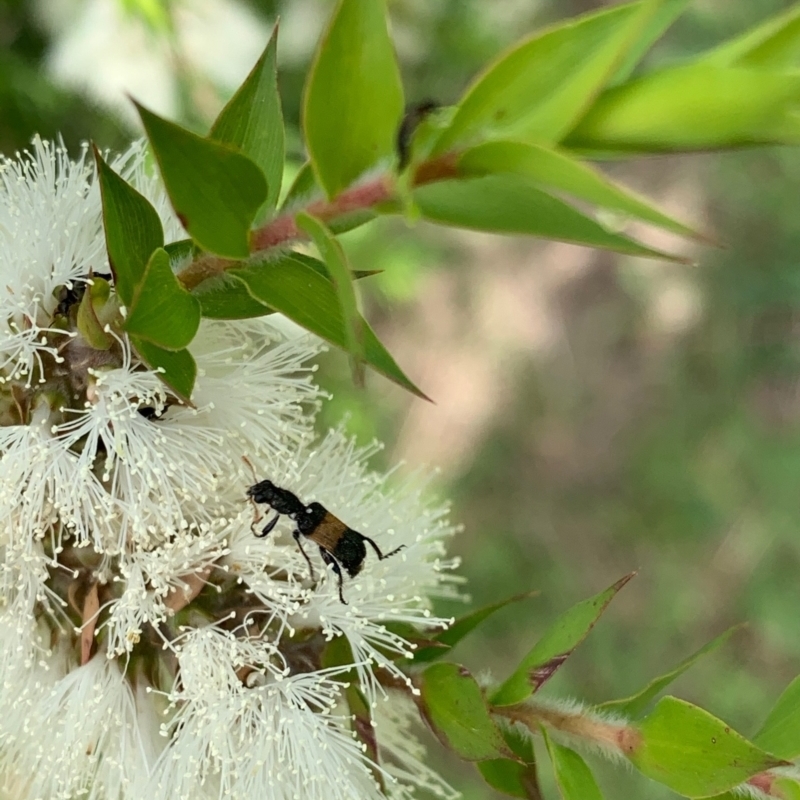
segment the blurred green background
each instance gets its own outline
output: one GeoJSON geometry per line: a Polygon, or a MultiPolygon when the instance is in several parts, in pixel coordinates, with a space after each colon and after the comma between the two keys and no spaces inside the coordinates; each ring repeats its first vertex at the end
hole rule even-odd
{"type": "MultiPolygon", "coordinates": [[[[732,624],[750,622],[724,649],[702,662],[677,683],[673,691],[724,718],[746,734],[755,732],[783,686],[800,671],[800,216],[797,212],[800,150],[775,149],[615,164],[611,173],[717,237],[723,248],[688,249],[678,240],[648,239],[696,258],[696,268],[635,260],[563,245],[455,232],[385,220],[347,235],[346,246],[356,268],[386,270],[364,284],[366,314],[407,372],[437,403],[415,401],[381,379],[371,376],[364,392],[352,388],[344,358],[331,354],[322,379],[335,395],[320,424],[335,424],[347,410],[351,429],[365,440],[377,435],[389,445],[376,464],[440,465],[439,488],[466,529],[453,543],[475,605],[538,587],[541,595],[500,613],[461,646],[456,656],[472,669],[504,676],[556,614],[634,569],[640,572],[546,692],[596,702],[628,694],[732,624]]],[[[157,0],[0,1],[0,152],[23,149],[36,131],[49,139],[60,133],[72,151],[90,137],[104,147],[121,148],[136,132],[121,89],[125,88],[156,109],[202,129],[255,59],[278,12],[281,16],[281,85],[286,116],[295,131],[289,147],[298,164],[302,156],[297,124],[304,71],[331,4],[325,0],[238,3],[233,0],[189,0],[164,6],[157,0]]],[[[500,48],[535,26],[603,5],[599,2],[514,0],[390,0],[393,24],[410,100],[454,101],[474,71],[500,48]]],[[[649,57],[657,64],[703,48],[789,5],[775,0],[698,0],[649,57]]],[[[675,796],[628,771],[598,766],[607,798],[661,799],[675,796]]],[[[430,756],[467,798],[495,798],[470,768],[448,760],[433,743],[430,756]]],[[[541,775],[548,797],[556,797],[544,764],[541,775]]],[[[464,609],[449,604],[440,611],[458,614],[464,609]]]]}

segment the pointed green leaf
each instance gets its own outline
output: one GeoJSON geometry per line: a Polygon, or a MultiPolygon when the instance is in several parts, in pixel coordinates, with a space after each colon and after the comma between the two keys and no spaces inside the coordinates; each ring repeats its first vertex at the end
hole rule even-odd
{"type": "Polygon", "coordinates": [[[515,727],[501,727],[501,734],[516,760],[508,758],[493,759],[479,762],[477,766],[486,783],[496,790],[509,796],[521,798],[525,800],[544,800],[538,781],[535,756],[531,738],[519,732],[515,727]]]}
{"type": "Polygon", "coordinates": [[[712,50],[700,59],[700,63],[710,64],[721,67],[734,66],[765,68],[788,68],[796,66],[800,57],[800,6],[796,5],[770,18],[755,28],[727,42],[712,50]]]}
{"type": "Polygon", "coordinates": [[[604,92],[565,140],[568,148],[585,151],[618,152],[669,152],[721,148],[769,143],[800,143],[800,125],[796,113],[800,103],[800,74],[733,67],[727,68],[701,64],[691,64],[655,72],[604,92]]]}
{"type": "Polygon", "coordinates": [[[190,261],[195,256],[195,243],[190,239],[184,239],[165,244],[164,248],[167,252],[170,258],[170,263],[174,272],[179,267],[190,261]]]}
{"type": "MultiPolygon", "coordinates": [[[[254,298],[282,313],[308,330],[340,348],[346,349],[346,334],[339,301],[332,283],[326,277],[291,255],[285,255],[274,261],[231,269],[232,274],[244,281],[254,298]]],[[[361,319],[365,361],[373,368],[409,391],[424,399],[425,395],[405,376],[389,353],[379,341],[367,323],[361,319]]]]}
{"type": "Polygon", "coordinates": [[[280,210],[284,211],[309,200],[311,197],[320,192],[314,172],[313,166],[309,160],[299,170],[281,203],[280,210]]]}
{"type": "Polygon", "coordinates": [[[199,301],[180,284],[171,269],[169,255],[162,247],[152,254],[141,280],[135,289],[124,324],[125,330],[130,334],[169,350],[182,350],[193,340],[199,326],[201,314],[199,301]]]}
{"type": "Polygon", "coordinates": [[[525,657],[517,669],[490,697],[493,706],[515,705],[525,700],[545,682],[550,678],[588,634],[619,590],[625,586],[635,573],[624,577],[598,595],[578,603],[557,619],[525,657]]]}
{"type": "Polygon", "coordinates": [[[669,696],[661,699],[652,712],[634,727],[639,738],[632,742],[626,754],[633,764],[645,775],[690,798],[704,798],[732,789],[756,774],[788,763],[762,750],[747,740],[725,723],[702,709],[682,700],[669,696]]]}
{"type": "Polygon", "coordinates": [[[434,637],[435,644],[429,647],[422,647],[415,652],[414,663],[424,663],[440,657],[444,655],[473,630],[497,611],[509,605],[529,598],[539,594],[538,590],[514,596],[471,612],[458,619],[447,629],[434,637]]]}
{"type": "Polygon", "coordinates": [[[654,679],[638,692],[629,697],[600,704],[599,709],[616,712],[628,718],[634,718],[641,715],[653,699],[671,683],[683,674],[701,658],[717,649],[729,639],[729,637],[743,626],[734,626],[698,650],[668,672],[654,679]]]}
{"type": "Polygon", "coordinates": [[[244,319],[258,317],[273,313],[273,310],[254,298],[245,283],[229,272],[225,272],[204,281],[192,290],[192,294],[200,303],[202,316],[215,319],[244,319]]]}
{"type": "MultiPolygon", "coordinates": [[[[204,281],[192,290],[192,295],[196,297],[201,304],[202,316],[217,319],[240,319],[260,317],[275,313],[274,309],[265,305],[253,297],[245,283],[229,272],[224,272],[204,281]]],[[[295,252],[292,257],[309,267],[330,281],[330,275],[324,263],[307,255],[295,252]]],[[[374,270],[360,271],[353,272],[353,277],[358,280],[377,274],[374,270]]]]}
{"type": "Polygon", "coordinates": [[[131,341],[142,360],[152,369],[159,371],[159,377],[177,396],[189,403],[196,376],[197,369],[195,361],[188,350],[169,351],[142,339],[131,337],[131,341]]]}
{"type": "Polygon", "coordinates": [[[278,92],[276,58],[278,26],[276,25],[267,47],[246,79],[218,116],[211,129],[209,138],[217,142],[234,146],[251,159],[261,170],[267,182],[268,192],[265,204],[256,216],[261,217],[275,208],[280,191],[284,162],[284,130],[280,99],[278,92]]]}
{"type": "Polygon", "coordinates": [[[137,103],[137,108],[159,167],[166,189],[176,213],[192,238],[205,250],[228,258],[243,259],[249,255],[249,231],[257,211],[267,199],[267,184],[261,169],[250,159],[228,146],[201,137],[157,116],[137,103]]]}
{"type": "Polygon", "coordinates": [[[498,233],[524,234],[607,249],[626,254],[675,260],[672,256],[645,246],[621,234],[612,233],[578,210],[538,188],[536,182],[524,176],[503,174],[471,179],[443,181],[416,188],[413,193],[413,198],[423,217],[433,222],[498,233]]]}
{"type": "Polygon", "coordinates": [[[763,725],[753,740],[758,746],[782,758],[793,759],[800,755],[800,675],[788,685],[781,695],[763,725]]]}
{"type": "Polygon", "coordinates": [[[612,75],[660,3],[647,0],[591,13],[538,32],[499,57],[468,89],[449,127],[436,144],[435,153],[443,153],[458,143],[468,143],[476,140],[502,138],[554,143],[571,128],[612,75]]]}
{"type": "Polygon", "coordinates": [[[123,304],[128,305],[132,301],[135,288],[140,282],[152,253],[163,244],[164,235],[162,225],[157,212],[147,199],[126,182],[109,167],[95,147],[95,155],[101,192],[104,225],[109,261],[114,277],[115,288],[123,304]]]}
{"type": "Polygon", "coordinates": [[[462,758],[469,761],[478,761],[507,755],[508,751],[497,727],[491,717],[480,687],[468,671],[460,665],[451,663],[440,663],[427,668],[419,678],[420,697],[418,701],[421,712],[435,734],[445,746],[451,749],[462,758]]]}
{"type": "Polygon", "coordinates": [[[629,78],[641,60],[652,46],[683,12],[692,0],[664,0],[657,9],[638,35],[635,43],[629,49],[610,82],[611,85],[621,83],[629,78]]]}
{"type": "Polygon", "coordinates": [[[559,790],[563,800],[603,800],[602,794],[596,781],[584,759],[576,752],[553,741],[543,727],[542,734],[547,746],[559,790]]]}
{"type": "Polygon", "coordinates": [[[498,173],[510,173],[529,177],[543,188],[556,190],[567,193],[578,199],[624,213],[684,236],[700,238],[700,234],[688,226],[666,215],[651,205],[646,199],[639,197],[630,190],[617,186],[600,173],[562,151],[533,144],[498,141],[483,144],[466,151],[459,160],[458,168],[466,174],[479,175],[498,173]]]}
{"type": "Polygon", "coordinates": [[[298,227],[310,236],[323,258],[337,295],[344,327],[346,349],[349,354],[352,373],[356,384],[363,383],[364,344],[357,298],[352,274],[341,245],[328,228],[319,220],[304,212],[299,212],[295,218],[298,227]]]}
{"type": "Polygon", "coordinates": [[[340,0],[327,30],[323,37],[308,76],[303,105],[303,129],[310,157],[320,183],[330,197],[335,195],[380,161],[393,156],[395,135],[403,110],[403,94],[399,71],[387,26],[385,0],[340,0]]]}

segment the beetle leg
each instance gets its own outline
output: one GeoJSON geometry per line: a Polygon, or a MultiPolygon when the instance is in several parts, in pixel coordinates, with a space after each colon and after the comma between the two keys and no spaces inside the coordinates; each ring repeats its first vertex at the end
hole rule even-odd
{"type": "Polygon", "coordinates": [[[264,538],[273,530],[277,523],[281,515],[276,514],[276,516],[265,525],[260,534],[254,534],[258,538],[264,538]]]}
{"type": "Polygon", "coordinates": [[[343,596],[343,578],[341,568],[337,560],[327,551],[324,548],[320,547],[320,553],[324,562],[328,565],[332,566],[334,572],[338,578],[338,588],[340,600],[342,604],[347,604],[343,596]]]}
{"type": "Polygon", "coordinates": [[[313,565],[309,557],[303,547],[301,541],[301,537],[302,535],[299,529],[295,529],[292,534],[303,556],[307,562],[309,567],[310,575],[311,579],[314,580],[314,570],[313,565]]]}

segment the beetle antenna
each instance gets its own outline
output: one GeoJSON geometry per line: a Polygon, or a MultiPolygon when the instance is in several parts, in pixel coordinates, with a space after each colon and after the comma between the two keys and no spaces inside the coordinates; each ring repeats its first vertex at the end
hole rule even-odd
{"type": "Polygon", "coordinates": [[[361,534],[363,540],[366,540],[371,545],[379,559],[379,560],[383,560],[394,555],[407,546],[403,544],[393,550],[385,554],[384,555],[378,546],[371,538],[361,534]]]}

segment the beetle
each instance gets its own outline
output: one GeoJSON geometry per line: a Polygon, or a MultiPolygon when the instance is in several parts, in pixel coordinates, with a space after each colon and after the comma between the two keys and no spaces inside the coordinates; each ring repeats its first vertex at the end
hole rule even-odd
{"type": "Polygon", "coordinates": [[[301,536],[309,539],[319,547],[321,557],[326,565],[330,565],[338,578],[338,587],[340,602],[347,604],[343,596],[342,566],[351,578],[360,573],[367,553],[365,543],[369,543],[380,560],[393,556],[406,546],[401,545],[390,552],[384,554],[374,540],[349,527],[317,501],[305,504],[291,491],[278,487],[271,480],[263,480],[249,487],[246,494],[254,503],[269,505],[276,513],[275,517],[267,522],[260,533],[254,534],[259,538],[265,537],[273,530],[281,515],[289,516],[297,525],[292,535],[309,566],[312,580],[314,576],[313,564],[302,545],[301,536]]]}

